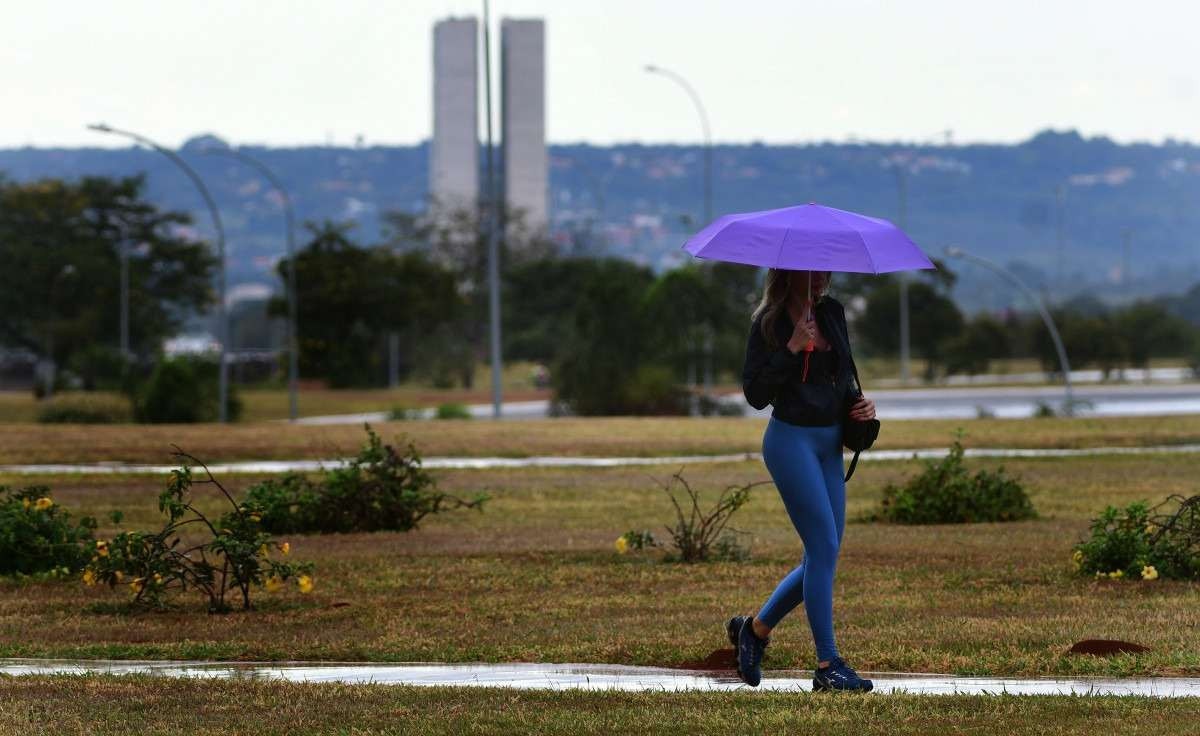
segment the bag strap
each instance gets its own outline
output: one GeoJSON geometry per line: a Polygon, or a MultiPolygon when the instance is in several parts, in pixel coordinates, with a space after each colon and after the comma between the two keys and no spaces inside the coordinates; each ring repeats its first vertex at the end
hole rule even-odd
{"type": "MultiPolygon", "coordinates": [[[[861,450],[856,450],[844,478],[844,482],[848,482],[852,476],[856,468],[861,450]]],[[[863,395],[862,390],[861,383],[858,376],[857,368],[852,356],[848,353],[850,360],[851,366],[855,381],[855,386],[860,397],[863,395]]]]}

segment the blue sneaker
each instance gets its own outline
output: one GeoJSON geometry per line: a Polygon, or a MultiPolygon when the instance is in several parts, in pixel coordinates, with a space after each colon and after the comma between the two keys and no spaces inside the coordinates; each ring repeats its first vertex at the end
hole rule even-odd
{"type": "Polygon", "coordinates": [[[735,616],[728,621],[726,626],[728,638],[735,648],[736,653],[737,671],[742,680],[752,686],[758,686],[761,680],[761,663],[765,647],[769,644],[769,637],[765,639],[760,638],[753,632],[752,616],[735,616]]]}
{"type": "Polygon", "coordinates": [[[827,668],[819,668],[814,671],[813,691],[854,691],[869,692],[874,688],[871,680],[863,679],[839,657],[834,657],[827,668]]]}

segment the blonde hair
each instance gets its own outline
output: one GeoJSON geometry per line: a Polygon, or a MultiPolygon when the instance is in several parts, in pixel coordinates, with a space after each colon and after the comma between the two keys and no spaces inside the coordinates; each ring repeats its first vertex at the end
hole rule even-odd
{"type": "MultiPolygon", "coordinates": [[[[768,345],[773,348],[778,346],[774,328],[777,318],[787,305],[792,285],[792,276],[807,273],[803,271],[769,268],[767,272],[762,299],[750,318],[753,322],[762,315],[761,330],[768,345]]],[[[814,295],[814,306],[826,297],[828,292],[832,274],[827,270],[823,288],[814,295]]]]}

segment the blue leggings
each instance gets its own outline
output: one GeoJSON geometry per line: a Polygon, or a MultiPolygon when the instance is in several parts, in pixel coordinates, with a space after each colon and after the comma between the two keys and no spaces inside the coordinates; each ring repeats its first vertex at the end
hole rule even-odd
{"type": "Polygon", "coordinates": [[[804,603],[819,662],[839,656],[833,632],[832,613],[833,580],[845,523],[845,487],[843,473],[841,425],[807,427],[792,425],[771,417],[762,440],[764,461],[780,494],[790,518],[803,542],[804,556],[800,564],[783,579],[758,613],[758,617],[768,626],[773,627],[799,604],[804,603]]]}

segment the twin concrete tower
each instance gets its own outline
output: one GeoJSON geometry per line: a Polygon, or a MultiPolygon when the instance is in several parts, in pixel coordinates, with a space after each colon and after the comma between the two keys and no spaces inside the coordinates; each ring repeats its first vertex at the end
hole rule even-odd
{"type": "MultiPolygon", "coordinates": [[[[502,19],[500,29],[500,128],[501,142],[500,169],[505,204],[510,211],[521,211],[527,226],[545,228],[548,220],[548,165],[545,138],[545,36],[543,20],[502,19]]],[[[481,195],[479,124],[480,120],[479,86],[480,78],[478,21],[473,17],[448,19],[435,23],[433,34],[433,131],[430,164],[429,194],[444,207],[474,209],[481,195]]]]}

